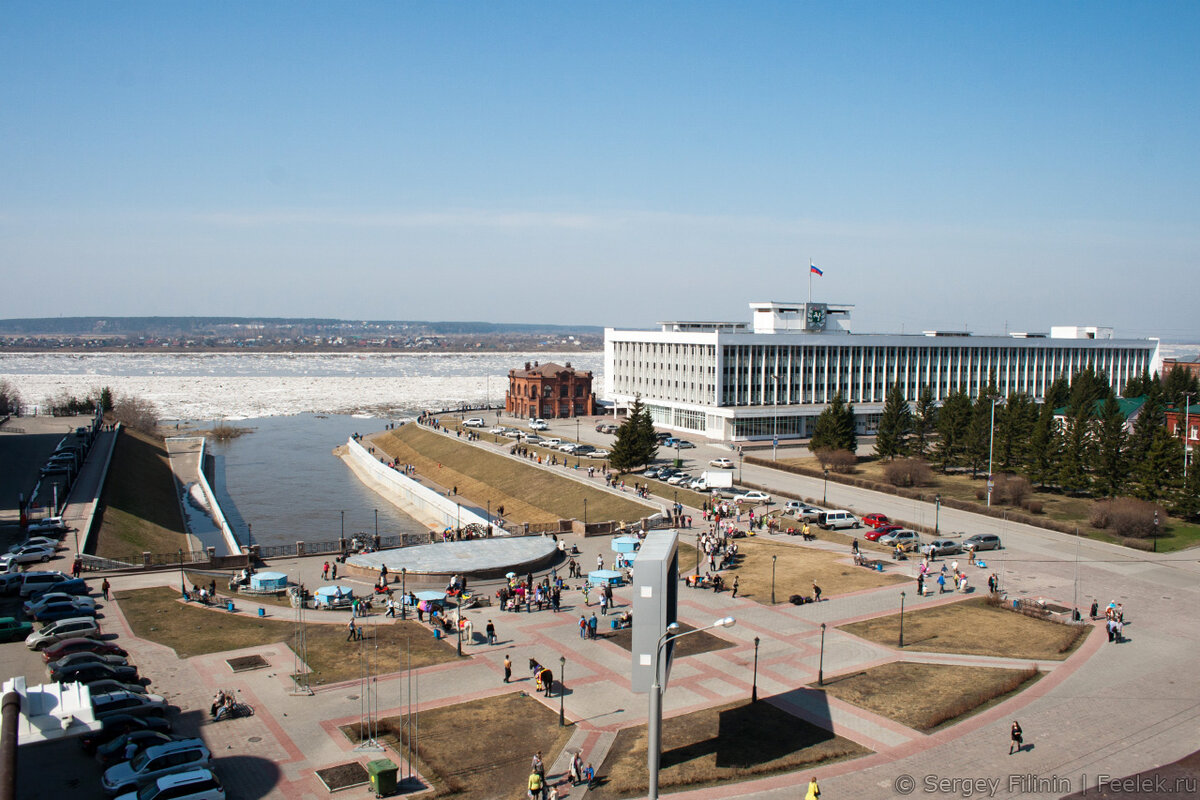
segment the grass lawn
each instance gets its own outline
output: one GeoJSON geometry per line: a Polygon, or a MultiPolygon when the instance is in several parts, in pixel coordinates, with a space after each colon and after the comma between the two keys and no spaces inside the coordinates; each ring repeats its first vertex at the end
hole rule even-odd
{"type": "MultiPolygon", "coordinates": [[[[702,631],[687,636],[677,641],[675,645],[673,658],[677,659],[732,647],[732,643],[713,634],[708,631],[702,631]]],[[[632,629],[625,628],[614,632],[610,630],[599,632],[606,638],[626,650],[632,652],[632,629]]],[[[694,626],[684,623],[680,623],[680,635],[695,630],[694,626]]]]}
{"type": "Polygon", "coordinates": [[[501,505],[505,508],[505,518],[515,522],[545,523],[565,519],[582,519],[586,498],[588,522],[612,520],[632,522],[654,513],[658,509],[555,474],[552,470],[533,464],[525,464],[466,443],[456,437],[438,433],[414,424],[407,424],[395,430],[379,434],[371,439],[371,443],[399,462],[415,464],[419,474],[446,488],[457,486],[459,493],[481,507],[490,501],[493,512],[501,505]]]}
{"type": "Polygon", "coordinates": [[[101,502],[102,522],[97,541],[97,556],[141,563],[142,553],[175,553],[181,545],[190,548],[185,532],[176,479],[170,469],[168,457],[163,440],[123,427],[115,447],[101,502]]]}
{"type": "MultiPolygon", "coordinates": [[[[765,701],[754,703],[740,702],[663,720],[659,787],[698,787],[799,769],[834,760],[862,756],[871,752],[858,744],[794,717],[765,701]]],[[[619,798],[645,794],[648,787],[647,764],[647,730],[644,725],[619,731],[604,764],[596,771],[601,784],[587,794],[605,798],[619,798]]]]}
{"type": "MultiPolygon", "coordinates": [[[[849,553],[837,554],[789,543],[781,543],[748,538],[736,540],[740,551],[738,563],[735,568],[724,573],[727,585],[731,585],[734,575],[739,579],[739,597],[745,596],[762,603],[769,603],[771,594],[772,556],[778,556],[775,565],[775,594],[778,602],[786,602],[789,596],[795,594],[809,596],[813,594],[812,586],[815,581],[822,589],[823,597],[908,582],[908,577],[877,572],[851,564],[849,553]]],[[[702,573],[707,565],[701,564],[702,573]]],[[[681,560],[685,568],[689,565],[681,560]]]]}
{"type": "Polygon", "coordinates": [[[1032,668],[1025,670],[969,666],[912,663],[900,661],[884,664],[866,670],[827,680],[824,687],[810,686],[825,691],[834,697],[918,730],[929,732],[989,707],[1026,688],[1039,678],[1041,673],[1032,668]]]}
{"type": "MultiPolygon", "coordinates": [[[[292,646],[296,626],[289,613],[279,611],[280,619],[264,619],[229,614],[225,611],[178,602],[179,592],[168,586],[117,592],[115,597],[136,636],[173,648],[181,658],[279,642],[292,646]]],[[[377,657],[379,674],[399,671],[407,666],[407,649],[410,645],[413,668],[457,660],[456,649],[445,640],[435,640],[430,629],[411,621],[393,621],[377,616],[368,620],[379,620],[378,624],[367,623],[367,640],[373,662],[377,657]]],[[[312,684],[332,683],[359,678],[358,647],[346,641],[345,624],[309,623],[306,629],[309,665],[312,684]]],[[[236,605],[244,608],[254,605],[237,599],[236,605]]]]}
{"type": "MultiPolygon", "coordinates": [[[[1122,545],[1126,540],[1107,530],[1094,528],[1089,522],[1089,512],[1095,498],[1069,496],[1055,491],[1034,491],[1030,497],[1043,503],[1043,517],[1078,526],[1081,533],[1090,538],[1122,545]]],[[[978,477],[972,478],[969,474],[957,473],[944,474],[933,469],[933,484],[922,488],[927,495],[939,494],[969,503],[983,503],[976,495],[981,490],[986,491],[986,476],[982,471],[978,477]]],[[[1169,516],[1165,521],[1157,546],[1160,552],[1172,552],[1200,545],[1200,526],[1169,516]]],[[[880,460],[859,461],[855,468],[855,475],[885,484],[884,471],[887,462],[880,460]]],[[[820,472],[820,462],[814,457],[780,459],[779,463],[808,468],[820,472]]],[[[1025,514],[1026,510],[1007,505],[1010,510],[1025,514]]],[[[1004,508],[1003,504],[994,501],[994,506],[1004,508]]]]}
{"type": "MultiPolygon", "coordinates": [[[[524,692],[514,692],[459,704],[421,711],[416,720],[418,757],[417,770],[432,781],[436,796],[461,796],[465,798],[524,797],[533,755],[540,750],[549,779],[552,764],[570,739],[572,726],[559,727],[557,713],[524,692]]],[[[406,751],[403,717],[390,717],[379,720],[382,742],[401,753],[406,751]]],[[[342,729],[351,741],[359,741],[355,724],[342,729]]]]}
{"type": "MultiPolygon", "coordinates": [[[[907,612],[904,616],[905,646],[907,650],[1031,659],[1064,660],[1092,629],[1087,626],[1074,626],[1034,618],[1009,610],[988,605],[985,597],[907,612]]],[[[899,613],[840,626],[842,630],[877,643],[892,646],[898,645],[899,613]]]]}

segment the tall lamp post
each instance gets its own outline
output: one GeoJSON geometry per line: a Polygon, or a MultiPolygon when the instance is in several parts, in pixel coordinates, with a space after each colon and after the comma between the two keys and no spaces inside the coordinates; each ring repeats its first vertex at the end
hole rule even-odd
{"type": "Polygon", "coordinates": [[[379,533],[378,512],[378,508],[374,509],[375,525],[375,536],[378,540],[379,533]]]}
{"type": "Polygon", "coordinates": [[[559,723],[560,727],[565,727],[564,697],[565,693],[565,666],[566,660],[565,656],[560,656],[560,681],[559,685],[560,707],[559,723]]]}
{"type": "Polygon", "coordinates": [[[752,689],[752,702],[757,702],[757,672],[758,652],[760,643],[760,639],[757,635],[754,639],[754,661],[752,689]]]}
{"type": "Polygon", "coordinates": [[[828,477],[829,471],[827,467],[824,470],[824,480],[823,501],[823,505],[827,505],[827,497],[828,477]]]}
{"type": "Polygon", "coordinates": [[[179,548],[178,552],[181,586],[181,595],[186,598],[187,594],[186,585],[184,574],[183,561],[183,552],[182,548],[179,548]]]}
{"type": "Polygon", "coordinates": [[[344,550],[344,517],[345,511],[341,509],[340,514],[340,525],[339,548],[344,550]]]}
{"type": "Polygon", "coordinates": [[[771,603],[776,604],[775,585],[775,579],[776,569],[777,555],[772,555],[772,572],[771,595],[771,603]]]}
{"type": "Polygon", "coordinates": [[[774,385],[773,400],[773,443],[772,460],[777,462],[778,428],[778,404],[779,376],[773,372],[772,377],[774,385]]]}
{"type": "Polygon", "coordinates": [[[818,686],[823,686],[823,659],[824,643],[826,627],[826,623],[821,623],[820,655],[819,659],[818,682],[818,686]]]}
{"type": "Polygon", "coordinates": [[[1154,529],[1153,552],[1157,553],[1157,541],[1159,534],[1159,515],[1157,510],[1154,511],[1154,529]]]}
{"type": "Polygon", "coordinates": [[[1189,457],[1189,447],[1188,443],[1190,438],[1190,399],[1193,394],[1189,392],[1185,394],[1185,416],[1183,434],[1183,475],[1185,483],[1188,475],[1189,457]]]}
{"type": "Polygon", "coordinates": [[[405,585],[406,587],[406,567],[401,568],[402,587],[401,610],[401,618],[402,620],[406,619],[407,600],[405,585]]]}
{"type": "Polygon", "coordinates": [[[587,500],[586,496],[583,500],[583,522],[586,527],[587,524],[587,500]]]}
{"type": "Polygon", "coordinates": [[[903,616],[906,593],[902,590],[901,595],[900,618],[899,643],[899,647],[903,648],[904,644],[903,633],[903,616]]]}
{"type": "Polygon", "coordinates": [[[663,647],[667,641],[719,627],[730,627],[737,623],[734,617],[725,617],[708,626],[680,633],[680,624],[674,621],[668,625],[666,631],[659,637],[652,662],[653,680],[649,695],[648,742],[648,800],[659,800],[659,766],[661,751],[662,701],[663,690],[660,680],[660,659],[663,647]]]}
{"type": "Polygon", "coordinates": [[[939,535],[940,531],[940,494],[935,494],[935,537],[939,535]]]}
{"type": "Polygon", "coordinates": [[[993,397],[991,401],[989,440],[989,455],[987,479],[987,506],[990,508],[994,482],[992,472],[993,464],[994,425],[995,415],[995,408],[997,398],[993,397]]]}

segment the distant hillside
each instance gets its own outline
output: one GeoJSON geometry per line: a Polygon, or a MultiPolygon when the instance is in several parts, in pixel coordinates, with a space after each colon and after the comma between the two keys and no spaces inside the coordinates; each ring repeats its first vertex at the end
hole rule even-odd
{"type": "Polygon", "coordinates": [[[602,334],[601,326],[500,323],[468,321],[368,321],[313,318],[183,317],[56,317],[0,319],[0,335],[21,336],[190,336],[242,334],[249,330],[270,331],[287,330],[304,335],[312,335],[336,333],[343,335],[377,335],[393,333],[437,335],[508,334],[602,334]]]}

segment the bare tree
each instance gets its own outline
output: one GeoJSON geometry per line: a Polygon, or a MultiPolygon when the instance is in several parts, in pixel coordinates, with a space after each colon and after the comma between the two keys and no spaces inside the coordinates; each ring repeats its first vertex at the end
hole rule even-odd
{"type": "Polygon", "coordinates": [[[123,394],[116,399],[113,409],[113,417],[119,422],[127,426],[145,433],[156,434],[159,426],[159,419],[157,410],[153,403],[143,398],[123,394]]]}

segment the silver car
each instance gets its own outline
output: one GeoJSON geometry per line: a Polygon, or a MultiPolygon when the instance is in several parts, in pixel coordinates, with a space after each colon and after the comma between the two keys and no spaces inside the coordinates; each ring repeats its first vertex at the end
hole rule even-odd
{"type": "Polygon", "coordinates": [[[931,558],[946,555],[961,554],[962,548],[958,542],[948,539],[936,539],[921,548],[922,553],[931,557],[931,558]]]}
{"type": "Polygon", "coordinates": [[[28,648],[36,651],[64,639],[77,637],[98,638],[101,634],[98,622],[93,617],[75,617],[56,621],[45,626],[41,630],[30,633],[25,641],[28,648]]]}

